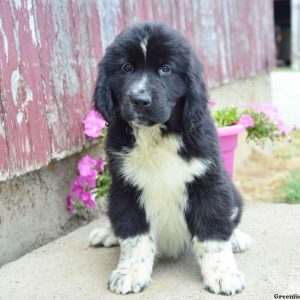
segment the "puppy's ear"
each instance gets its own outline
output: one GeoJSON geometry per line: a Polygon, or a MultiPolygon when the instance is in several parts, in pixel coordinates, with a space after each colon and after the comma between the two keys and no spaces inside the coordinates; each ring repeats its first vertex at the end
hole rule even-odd
{"type": "Polygon", "coordinates": [[[203,115],[207,109],[208,98],[205,84],[203,78],[203,68],[200,62],[194,53],[192,53],[190,63],[189,69],[186,80],[187,88],[187,92],[183,112],[183,124],[187,131],[191,131],[195,128],[200,121],[203,115]]]}
{"type": "Polygon", "coordinates": [[[109,124],[113,123],[116,119],[116,108],[113,101],[110,88],[108,82],[108,73],[105,61],[103,59],[98,68],[98,75],[95,89],[93,99],[96,111],[97,110],[101,114],[108,124],[109,124]]]}

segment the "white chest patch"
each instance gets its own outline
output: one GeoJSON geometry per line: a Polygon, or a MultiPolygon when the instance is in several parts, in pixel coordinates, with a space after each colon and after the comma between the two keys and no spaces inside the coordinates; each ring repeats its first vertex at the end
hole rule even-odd
{"type": "Polygon", "coordinates": [[[138,188],[142,191],[140,202],[141,206],[145,209],[147,219],[150,225],[151,234],[156,242],[158,253],[175,257],[182,253],[191,240],[185,219],[184,213],[187,205],[186,183],[191,182],[195,176],[200,176],[204,174],[208,167],[209,161],[198,159],[192,159],[189,163],[177,155],[182,143],[180,137],[173,135],[162,137],[159,126],[152,127],[144,127],[134,128],[134,133],[136,137],[136,143],[134,148],[126,152],[118,153],[121,161],[121,171],[126,180],[138,188]]]}

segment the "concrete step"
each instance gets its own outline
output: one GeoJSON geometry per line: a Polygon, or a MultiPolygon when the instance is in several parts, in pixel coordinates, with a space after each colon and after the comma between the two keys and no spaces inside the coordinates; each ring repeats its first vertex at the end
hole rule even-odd
{"type": "MultiPolygon", "coordinates": [[[[119,248],[89,248],[87,238],[90,231],[97,226],[101,226],[102,220],[100,219],[36,250],[11,263],[4,265],[0,270],[0,299],[7,300],[41,300],[60,299],[67,300],[82,299],[86,300],[93,299],[134,299],[206,299],[226,299],[226,297],[211,294],[203,290],[199,270],[193,257],[186,257],[176,261],[168,260],[158,261],[155,265],[152,284],[141,294],[121,296],[113,295],[107,288],[107,280],[111,271],[115,268],[118,258],[119,248]]],[[[253,241],[252,247],[246,252],[235,255],[239,267],[246,277],[247,286],[243,293],[235,296],[234,299],[274,299],[274,294],[299,294],[300,280],[300,206],[283,204],[250,204],[245,207],[245,213],[241,227],[246,232],[252,237],[253,241]]]]}

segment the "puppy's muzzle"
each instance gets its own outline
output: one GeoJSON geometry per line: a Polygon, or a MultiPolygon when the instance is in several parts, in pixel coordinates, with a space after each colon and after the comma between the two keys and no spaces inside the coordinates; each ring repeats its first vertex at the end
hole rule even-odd
{"type": "Polygon", "coordinates": [[[130,96],[130,101],[135,109],[135,110],[139,111],[143,111],[145,108],[150,106],[152,102],[152,100],[151,96],[147,93],[143,91],[136,93],[132,93],[130,96]]]}

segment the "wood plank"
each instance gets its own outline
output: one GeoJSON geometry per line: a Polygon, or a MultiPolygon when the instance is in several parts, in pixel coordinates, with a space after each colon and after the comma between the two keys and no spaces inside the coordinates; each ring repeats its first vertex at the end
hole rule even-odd
{"type": "MultiPolygon", "coordinates": [[[[0,16],[0,45],[4,46],[4,49],[0,49],[0,181],[6,179],[9,175],[9,157],[7,140],[6,131],[4,120],[4,106],[6,102],[6,99],[4,91],[3,76],[3,65],[6,60],[7,56],[7,51],[5,51],[5,43],[7,43],[6,34],[3,29],[2,24],[2,19],[0,16]]],[[[0,15],[2,15],[1,12],[1,4],[0,7],[0,15]]]]}
{"type": "Polygon", "coordinates": [[[45,95],[45,105],[50,135],[52,158],[58,159],[75,152],[82,148],[84,141],[84,137],[82,127],[83,105],[81,100],[80,91],[81,87],[76,54],[76,44],[72,37],[73,25],[71,8],[67,1],[46,2],[41,0],[37,0],[37,23],[39,28],[41,39],[40,58],[41,56],[41,70],[45,95]]]}
{"type": "Polygon", "coordinates": [[[44,115],[43,99],[41,81],[39,70],[39,61],[36,49],[37,45],[33,39],[35,31],[33,20],[30,21],[31,15],[30,9],[17,5],[17,3],[2,2],[2,20],[4,32],[6,33],[8,44],[8,51],[5,60],[2,60],[2,67],[5,73],[3,77],[2,84],[5,94],[5,101],[3,105],[4,115],[4,121],[9,154],[9,176],[23,173],[37,168],[46,164],[50,156],[46,154],[49,152],[48,139],[48,132],[44,115]]]}
{"type": "MultiPolygon", "coordinates": [[[[5,132],[5,136],[8,146],[7,161],[9,168],[8,176],[18,170],[26,169],[31,159],[30,143],[28,139],[29,135],[29,132],[25,122],[18,122],[20,118],[17,118],[18,112],[22,111],[21,105],[23,100],[22,93],[25,89],[24,84],[19,71],[20,54],[18,33],[17,28],[18,23],[15,21],[14,10],[8,2],[1,2],[2,29],[7,40],[7,52],[4,54],[1,50],[1,68],[4,72],[1,80],[2,90],[1,96],[2,104],[2,115],[4,123],[5,132]],[[24,151],[25,147],[28,151],[24,151]]],[[[23,112],[21,112],[23,118],[23,112]]]]}
{"type": "MultiPolygon", "coordinates": [[[[37,15],[36,4],[34,0],[23,2],[21,7],[15,9],[15,19],[19,24],[23,24],[23,26],[19,26],[19,46],[20,56],[19,69],[23,82],[23,100],[19,99],[19,103],[22,109],[18,111],[17,119],[18,123],[26,122],[29,134],[28,137],[31,153],[30,170],[33,170],[45,165],[50,161],[51,156],[49,135],[45,110],[44,94],[43,89],[40,65],[39,48],[41,47],[39,30],[36,26],[36,21],[37,15]],[[25,115],[22,121],[22,113],[25,115]]],[[[25,151],[27,151],[25,146],[25,151]]]]}
{"type": "Polygon", "coordinates": [[[6,95],[4,87],[3,79],[4,75],[3,73],[4,67],[8,61],[8,40],[6,32],[4,28],[3,19],[3,12],[1,2],[0,5],[0,181],[3,180],[9,176],[9,163],[8,148],[6,132],[4,120],[4,113],[5,115],[4,106],[6,103],[6,95]]]}

